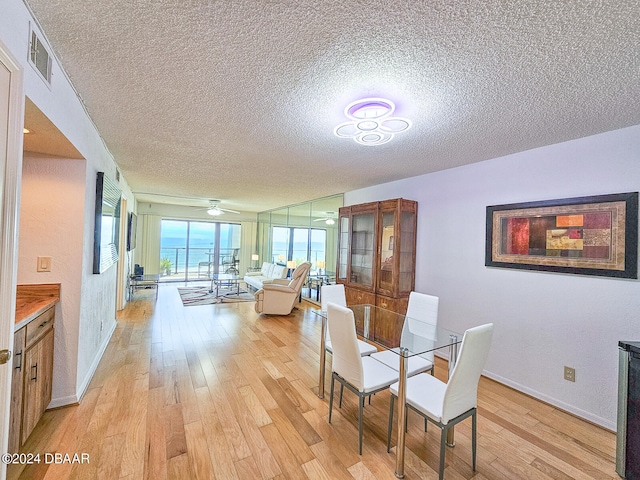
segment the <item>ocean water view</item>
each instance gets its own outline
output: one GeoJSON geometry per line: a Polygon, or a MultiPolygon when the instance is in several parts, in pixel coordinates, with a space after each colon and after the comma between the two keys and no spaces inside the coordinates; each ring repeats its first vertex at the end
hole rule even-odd
{"type": "Polygon", "coordinates": [[[161,261],[161,273],[168,275],[183,274],[187,271],[189,277],[196,276],[203,271],[203,266],[214,260],[217,252],[220,272],[231,266],[234,250],[239,250],[241,225],[212,222],[182,221],[174,220],[162,220],[161,227],[160,257],[161,261]],[[218,241],[216,250],[216,238],[218,241]]]}

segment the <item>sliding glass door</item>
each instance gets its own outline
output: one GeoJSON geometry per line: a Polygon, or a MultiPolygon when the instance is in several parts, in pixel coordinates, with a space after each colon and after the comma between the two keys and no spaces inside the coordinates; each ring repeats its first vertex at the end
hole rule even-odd
{"type": "Polygon", "coordinates": [[[189,222],[172,220],[162,220],[161,225],[160,260],[160,274],[162,279],[184,280],[185,276],[187,261],[186,257],[188,236],[188,226],[189,222]]]}
{"type": "Polygon", "coordinates": [[[188,225],[188,242],[189,247],[187,251],[188,261],[186,271],[185,280],[193,280],[199,278],[207,279],[212,271],[213,259],[215,254],[216,236],[216,230],[218,224],[206,222],[186,222],[188,225]]]}
{"type": "Polygon", "coordinates": [[[284,264],[290,259],[289,255],[290,239],[290,228],[286,227],[273,227],[272,236],[272,242],[271,263],[277,263],[284,264]]]}
{"type": "Polygon", "coordinates": [[[314,270],[321,265],[325,266],[327,233],[325,229],[315,228],[285,227],[273,227],[272,234],[273,239],[272,258],[272,262],[277,263],[286,264],[287,261],[294,261],[296,265],[309,260],[312,264],[312,269],[314,270]]]}
{"type": "Polygon", "coordinates": [[[237,273],[240,245],[241,226],[237,224],[180,220],[163,220],[161,224],[161,243],[160,248],[162,281],[178,281],[205,280],[209,278],[212,273],[237,273]]]}

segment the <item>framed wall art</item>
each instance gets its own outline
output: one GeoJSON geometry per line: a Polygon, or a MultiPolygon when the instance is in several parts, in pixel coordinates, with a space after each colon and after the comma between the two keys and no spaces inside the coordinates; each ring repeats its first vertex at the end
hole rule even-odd
{"type": "Polygon", "coordinates": [[[576,274],[637,279],[638,215],[638,192],[492,206],[486,208],[486,243],[485,266],[547,271],[576,274]]]}

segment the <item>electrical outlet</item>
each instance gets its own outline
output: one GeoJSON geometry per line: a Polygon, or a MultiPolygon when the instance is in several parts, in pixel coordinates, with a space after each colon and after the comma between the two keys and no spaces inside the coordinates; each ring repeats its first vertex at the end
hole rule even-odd
{"type": "Polygon", "coordinates": [[[565,366],[564,367],[564,379],[568,381],[575,382],[575,369],[571,367],[565,366]]]}

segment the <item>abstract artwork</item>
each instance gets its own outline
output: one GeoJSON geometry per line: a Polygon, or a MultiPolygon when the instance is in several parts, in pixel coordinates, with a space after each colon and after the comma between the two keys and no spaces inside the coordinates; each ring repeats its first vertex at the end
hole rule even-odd
{"type": "Polygon", "coordinates": [[[625,278],[637,278],[638,212],[638,192],[494,206],[487,206],[485,265],[500,267],[625,278]]]}

